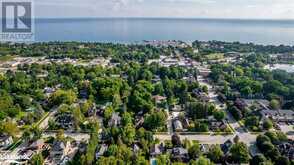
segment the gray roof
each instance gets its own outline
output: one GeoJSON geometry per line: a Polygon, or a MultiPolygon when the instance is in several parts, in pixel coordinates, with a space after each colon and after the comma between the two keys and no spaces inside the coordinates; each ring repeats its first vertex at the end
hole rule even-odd
{"type": "Polygon", "coordinates": [[[177,148],[173,148],[173,154],[178,155],[183,155],[188,154],[188,150],[184,148],[180,147],[175,147],[177,148]]]}
{"type": "Polygon", "coordinates": [[[53,151],[57,151],[64,150],[66,148],[66,144],[62,141],[55,141],[54,140],[52,149],[53,151]]]}

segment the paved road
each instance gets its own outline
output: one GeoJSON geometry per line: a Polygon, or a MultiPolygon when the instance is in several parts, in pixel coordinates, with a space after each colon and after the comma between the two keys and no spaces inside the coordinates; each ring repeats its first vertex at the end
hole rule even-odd
{"type": "MultiPolygon", "coordinates": [[[[226,116],[228,123],[231,127],[233,129],[234,133],[233,135],[197,135],[199,134],[191,135],[179,135],[182,140],[186,139],[199,141],[199,143],[204,144],[222,144],[226,141],[230,139],[231,139],[232,141],[235,136],[239,136],[240,140],[248,145],[250,150],[253,155],[259,153],[259,152],[255,144],[256,138],[258,136],[247,132],[246,128],[242,127],[226,109],[226,106],[219,101],[217,97],[217,95],[212,85],[208,83],[209,82],[202,77],[203,76],[198,76],[198,80],[200,85],[206,85],[208,88],[208,94],[210,98],[210,102],[214,103],[218,109],[222,109],[226,112],[226,116]]],[[[167,140],[171,140],[171,136],[169,131],[169,135],[155,135],[155,139],[156,138],[162,141],[167,140]]]]}

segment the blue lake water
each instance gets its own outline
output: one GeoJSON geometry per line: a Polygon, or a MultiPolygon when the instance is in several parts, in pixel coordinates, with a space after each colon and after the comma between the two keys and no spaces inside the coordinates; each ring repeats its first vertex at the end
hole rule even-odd
{"type": "Polygon", "coordinates": [[[273,20],[235,20],[213,19],[175,19],[131,18],[98,18],[96,19],[37,19],[35,22],[35,37],[36,41],[86,41],[109,42],[114,42],[131,43],[144,40],[181,40],[189,42],[196,40],[216,40],[229,41],[252,42],[262,44],[286,44],[294,45],[294,21],[286,20],[277,21],[273,20]]]}

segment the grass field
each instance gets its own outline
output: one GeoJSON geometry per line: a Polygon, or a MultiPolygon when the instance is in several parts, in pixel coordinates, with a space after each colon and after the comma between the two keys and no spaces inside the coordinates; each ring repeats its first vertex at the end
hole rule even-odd
{"type": "Polygon", "coordinates": [[[0,56],[0,62],[5,62],[11,60],[13,60],[14,57],[12,56],[0,56]]]}
{"type": "Polygon", "coordinates": [[[213,53],[208,55],[205,57],[209,60],[217,60],[225,58],[224,57],[224,53],[213,53]]]}

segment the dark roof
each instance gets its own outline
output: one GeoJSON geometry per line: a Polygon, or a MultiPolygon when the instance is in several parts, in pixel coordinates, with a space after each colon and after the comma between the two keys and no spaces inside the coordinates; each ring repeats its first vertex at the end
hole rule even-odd
{"type": "Polygon", "coordinates": [[[227,154],[233,144],[233,143],[230,139],[228,140],[223,144],[221,146],[222,151],[226,154],[226,152],[227,154]]]}
{"type": "Polygon", "coordinates": [[[52,150],[55,151],[60,151],[65,149],[66,148],[66,144],[62,141],[54,141],[53,143],[52,150]]]}

